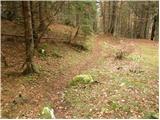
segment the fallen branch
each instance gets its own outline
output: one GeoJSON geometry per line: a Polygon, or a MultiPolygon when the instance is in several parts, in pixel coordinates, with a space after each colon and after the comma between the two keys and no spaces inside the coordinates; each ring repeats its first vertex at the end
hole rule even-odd
{"type": "Polygon", "coordinates": [[[77,28],[77,30],[73,38],[69,40],[71,41],[69,42],[70,44],[73,40],[74,42],[74,39],[77,37],[80,27],[79,25],[77,28]]]}
{"type": "MultiPolygon", "coordinates": [[[[17,35],[7,34],[1,34],[1,36],[6,36],[19,37],[26,37],[22,35],[17,35]]],[[[45,37],[40,38],[43,39],[54,39],[56,38],[45,37]]]]}
{"type": "Polygon", "coordinates": [[[2,32],[1,36],[9,36],[20,37],[24,37],[24,35],[17,35],[7,34],[3,34],[2,32]]]}

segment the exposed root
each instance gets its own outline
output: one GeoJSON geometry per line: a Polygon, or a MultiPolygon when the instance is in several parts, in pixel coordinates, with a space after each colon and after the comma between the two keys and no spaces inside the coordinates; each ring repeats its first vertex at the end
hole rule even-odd
{"type": "Polygon", "coordinates": [[[39,71],[36,66],[32,63],[27,63],[26,66],[25,70],[21,73],[24,75],[27,75],[37,73],[39,73],[39,71]]]}

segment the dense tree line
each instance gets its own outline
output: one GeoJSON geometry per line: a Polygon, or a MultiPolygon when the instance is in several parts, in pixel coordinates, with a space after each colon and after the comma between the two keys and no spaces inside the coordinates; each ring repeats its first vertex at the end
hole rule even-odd
{"type": "Polygon", "coordinates": [[[134,1],[102,1],[104,2],[100,2],[100,8],[101,6],[103,32],[105,33],[109,33],[113,35],[118,36],[133,38],[148,38],[153,40],[154,39],[158,39],[158,21],[159,15],[158,11],[159,7],[158,5],[158,1],[138,1],[140,2],[134,1]]]}
{"type": "Polygon", "coordinates": [[[34,50],[38,48],[41,39],[48,30],[49,26],[54,23],[58,23],[68,25],[77,29],[74,36],[70,37],[69,42],[70,44],[75,39],[79,32],[83,33],[84,38],[94,32],[98,30],[103,31],[104,34],[110,34],[114,36],[122,37],[137,38],[148,38],[152,40],[154,39],[158,39],[158,28],[159,16],[158,9],[159,9],[157,1],[145,1],[141,2],[127,1],[95,1],[89,2],[91,1],[2,1],[2,12],[1,14],[2,20],[5,19],[16,22],[17,24],[21,24],[25,29],[26,53],[26,61],[24,65],[26,68],[23,73],[33,73],[38,71],[35,66],[33,60],[34,50]]]}

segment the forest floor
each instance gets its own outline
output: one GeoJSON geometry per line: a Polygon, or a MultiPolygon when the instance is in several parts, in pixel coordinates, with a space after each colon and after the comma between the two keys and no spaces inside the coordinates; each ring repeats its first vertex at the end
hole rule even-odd
{"type": "Polygon", "coordinates": [[[51,106],[54,110],[56,118],[130,118],[147,118],[154,117],[158,112],[159,83],[158,80],[158,43],[149,40],[127,39],[123,38],[119,39],[102,35],[95,35],[90,38],[92,42],[91,41],[92,50],[88,51],[77,51],[67,44],[58,42],[50,42],[42,43],[41,45],[46,51],[46,55],[42,56],[36,53],[34,60],[41,73],[28,76],[21,75],[22,69],[21,67],[25,59],[25,49],[24,44],[10,42],[2,43],[2,50],[6,57],[9,66],[5,68],[3,66],[1,74],[2,81],[1,92],[2,96],[1,100],[2,114],[3,118],[40,118],[40,113],[44,106],[51,106]],[[80,84],[76,86],[70,86],[69,83],[73,78],[75,76],[80,74],[90,74],[97,83],[91,84],[80,84]],[[128,46],[133,48],[132,52],[122,60],[116,60],[114,55],[116,50],[123,47],[128,46]],[[60,56],[55,56],[54,54],[55,50],[60,56]],[[123,40],[123,44],[121,44],[121,40],[123,40]]]}

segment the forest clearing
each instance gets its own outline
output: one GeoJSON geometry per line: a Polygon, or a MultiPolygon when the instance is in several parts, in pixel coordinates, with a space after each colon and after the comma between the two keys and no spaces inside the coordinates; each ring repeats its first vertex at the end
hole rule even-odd
{"type": "Polygon", "coordinates": [[[91,2],[83,1],[79,1],[75,2],[71,1],[50,1],[46,2],[32,1],[9,1],[2,1],[1,40],[1,118],[11,119],[15,118],[19,119],[38,118],[57,119],[61,118],[66,119],[89,119],[93,118],[104,119],[159,119],[159,60],[158,47],[159,49],[158,32],[158,22],[157,18],[158,12],[157,1],[130,2],[124,1],[95,1],[91,2]],[[140,20],[146,16],[146,23],[142,24],[140,20]],[[130,9],[130,13],[122,14],[126,9],[130,9]],[[137,12],[136,9],[144,11],[144,13],[137,12]],[[129,19],[125,17],[130,15],[129,19]],[[115,15],[108,16],[112,13],[115,15]],[[136,21],[135,18],[140,19],[136,21]]]}

